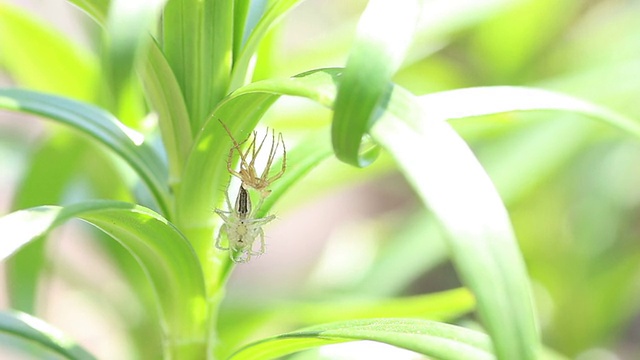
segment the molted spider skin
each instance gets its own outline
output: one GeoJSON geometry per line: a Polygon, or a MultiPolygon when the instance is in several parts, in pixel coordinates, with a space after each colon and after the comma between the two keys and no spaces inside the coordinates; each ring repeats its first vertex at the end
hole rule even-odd
{"type": "Polygon", "coordinates": [[[244,153],[239,148],[252,137],[250,134],[245,140],[239,143],[235,140],[227,126],[219,119],[220,122],[231,139],[233,144],[229,151],[227,162],[227,168],[229,173],[241,180],[242,186],[246,189],[250,188],[254,189],[260,193],[262,199],[266,198],[271,192],[268,188],[273,182],[281,177],[286,170],[286,148],[281,132],[276,138],[274,129],[270,130],[272,139],[266,165],[259,177],[255,165],[255,161],[263,146],[269,134],[269,129],[258,145],[257,138],[257,132],[253,130],[253,138],[244,153]],[[270,177],[268,176],[277,151],[281,144],[283,153],[281,170],[277,173],[270,177]],[[233,168],[232,163],[234,150],[240,155],[240,166],[238,172],[233,168]]]}

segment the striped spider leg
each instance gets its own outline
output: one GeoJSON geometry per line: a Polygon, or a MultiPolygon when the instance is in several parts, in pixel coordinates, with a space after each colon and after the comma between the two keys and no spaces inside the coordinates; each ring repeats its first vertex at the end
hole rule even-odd
{"type": "Polygon", "coordinates": [[[276,215],[272,215],[262,218],[254,218],[251,207],[251,201],[247,190],[241,185],[236,199],[235,208],[231,205],[228,194],[226,194],[226,200],[229,211],[224,211],[216,208],[215,212],[222,218],[223,222],[215,242],[215,247],[221,250],[229,250],[231,260],[237,263],[245,263],[249,261],[252,256],[258,256],[264,254],[266,247],[262,226],[273,220],[276,215]],[[223,233],[226,234],[228,241],[228,248],[222,245],[222,239],[223,233]],[[253,250],[257,239],[259,242],[259,250],[253,250]]]}
{"type": "Polygon", "coordinates": [[[257,132],[255,131],[244,140],[239,143],[237,142],[225,124],[219,120],[234,144],[230,149],[227,161],[227,168],[230,174],[234,175],[241,180],[242,186],[246,189],[252,188],[259,192],[261,196],[261,200],[265,199],[272,191],[268,189],[271,183],[283,176],[286,169],[286,148],[281,132],[276,139],[274,129],[271,130],[271,145],[265,167],[259,176],[255,166],[256,159],[264,144],[269,134],[268,128],[265,135],[259,143],[257,139],[257,132]],[[281,168],[279,172],[269,177],[269,172],[272,166],[277,151],[281,144],[283,155],[281,168]],[[233,168],[232,161],[234,150],[240,155],[240,166],[238,172],[233,168]],[[247,148],[243,153],[240,147],[252,138],[247,148]]]}

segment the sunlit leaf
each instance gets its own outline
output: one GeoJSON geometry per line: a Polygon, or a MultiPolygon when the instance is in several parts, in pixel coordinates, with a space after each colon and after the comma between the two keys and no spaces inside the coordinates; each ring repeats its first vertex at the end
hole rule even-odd
{"type": "Polygon", "coordinates": [[[406,319],[374,319],[370,320],[358,320],[324,325],[308,328],[267,339],[247,346],[232,355],[230,359],[236,360],[249,359],[253,360],[272,359],[303,350],[319,346],[358,340],[371,340],[385,343],[441,359],[494,359],[489,338],[485,335],[469,329],[426,320],[406,319]]]}
{"type": "Polygon", "coordinates": [[[419,107],[411,96],[396,88],[390,102],[390,111],[384,114],[372,128],[372,136],[392,154],[418,194],[444,227],[449,236],[449,245],[454,263],[463,281],[476,295],[478,303],[478,311],[493,340],[499,359],[534,359],[539,345],[529,281],[506,210],[490,180],[464,141],[444,122],[437,118],[429,118],[419,107]]]}
{"type": "Polygon", "coordinates": [[[111,0],[109,8],[109,12],[106,27],[105,51],[103,57],[103,69],[107,81],[111,86],[111,93],[117,100],[130,79],[138,55],[143,51],[143,46],[151,39],[148,35],[160,14],[166,0],[131,1],[125,0],[111,0]]]}
{"type": "MultiPolygon", "coordinates": [[[[250,26],[235,36],[242,36],[241,40],[242,46],[235,45],[239,54],[234,60],[233,69],[230,80],[229,91],[233,91],[249,81],[250,70],[249,68],[251,59],[255,54],[262,40],[273,26],[278,22],[295,6],[303,0],[282,0],[280,1],[270,2],[267,8],[262,14],[258,21],[254,24],[253,19],[249,19],[248,25],[250,26]]],[[[255,8],[262,2],[253,2],[253,10],[257,12],[255,8]]],[[[250,15],[256,16],[250,13],[250,15]]]]}
{"type": "Polygon", "coordinates": [[[183,92],[192,125],[192,131],[196,132],[216,105],[227,93],[228,84],[232,65],[234,20],[233,1],[215,1],[175,0],[169,1],[164,10],[162,20],[163,32],[162,49],[170,65],[183,92]]]}
{"type": "MultiPolygon", "coordinates": [[[[77,169],[81,162],[83,151],[87,150],[87,144],[79,139],[75,141],[68,139],[68,134],[56,134],[42,144],[31,157],[28,169],[24,175],[15,195],[13,208],[18,209],[35,206],[43,203],[50,204],[59,203],[67,187],[68,182],[76,175],[77,169]]],[[[46,261],[44,254],[45,250],[45,241],[34,241],[9,260],[6,265],[8,294],[11,304],[14,309],[30,313],[35,313],[37,287],[46,261]]]]}
{"type": "Polygon", "coordinates": [[[364,148],[361,144],[364,135],[388,104],[391,87],[390,80],[401,64],[411,41],[422,3],[418,0],[391,2],[383,0],[371,0],[368,5],[359,22],[356,41],[351,50],[334,105],[334,115],[332,127],[332,139],[334,151],[340,160],[356,166],[366,166],[377,157],[377,149],[364,148]]]}
{"type": "Polygon", "coordinates": [[[103,110],[93,106],[61,97],[20,89],[0,89],[0,108],[36,114],[70,126],[97,140],[109,148],[121,157],[135,170],[151,191],[160,208],[165,214],[169,214],[169,197],[166,185],[166,167],[150,147],[143,142],[143,136],[124,126],[110,114],[103,110]]]}
{"type": "Polygon", "coordinates": [[[63,335],[59,330],[54,328],[42,320],[20,312],[0,312],[0,333],[17,337],[32,344],[36,344],[57,355],[65,359],[82,360],[92,360],[96,358],[72,340],[63,335]]]}
{"type": "Polygon", "coordinates": [[[78,218],[94,226],[109,235],[129,251],[145,272],[155,291],[156,304],[146,304],[151,307],[157,306],[160,312],[161,326],[164,333],[167,353],[177,357],[202,356],[206,346],[206,321],[205,317],[206,301],[203,276],[198,260],[188,242],[177,229],[157,214],[143,207],[127,203],[111,201],[93,201],[64,207],[52,206],[43,206],[15,212],[0,218],[0,234],[4,234],[0,249],[0,259],[5,259],[22,247],[34,240],[46,234],[52,229],[73,218],[78,218]]]}
{"type": "Polygon", "coordinates": [[[156,42],[152,42],[148,49],[146,61],[141,65],[143,82],[148,100],[153,108],[158,114],[158,121],[169,165],[169,183],[173,185],[179,183],[184,165],[185,160],[192,145],[192,135],[189,117],[182,92],[170,67],[156,42]]]}

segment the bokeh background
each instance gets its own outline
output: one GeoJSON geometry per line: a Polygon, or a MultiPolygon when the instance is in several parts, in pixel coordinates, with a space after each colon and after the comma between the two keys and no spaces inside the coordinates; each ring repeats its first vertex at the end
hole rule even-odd
{"type": "MultiPolygon", "coordinates": [[[[568,113],[532,112],[459,120],[453,124],[472,147],[494,181],[507,206],[533,282],[544,343],[575,359],[636,359],[640,351],[640,141],[593,120],[568,113]]],[[[294,299],[312,299],[330,296],[375,297],[416,294],[459,287],[437,224],[425,220],[425,211],[385,154],[367,170],[354,169],[330,159],[321,165],[291,191],[276,208],[277,220],[267,227],[268,254],[236,268],[229,285],[225,307],[230,312],[241,303],[262,304],[294,299]]],[[[394,81],[418,94],[475,86],[512,85],[539,87],[567,93],[613,109],[640,122],[640,1],[628,0],[512,0],[432,0],[427,3],[410,56],[394,81]]],[[[88,239],[96,235],[77,222],[57,230],[49,242],[50,275],[43,279],[39,315],[69,333],[103,359],[131,357],[127,339],[119,337],[123,317],[132,317],[141,311],[112,263],[101,256],[99,246],[88,239]]],[[[70,155],[82,156],[83,143],[71,141],[78,134],[34,118],[0,111],[0,215],[10,212],[17,203],[48,204],[45,190],[33,199],[16,199],[24,176],[35,161],[48,161],[61,172],[59,177],[41,180],[41,187],[56,186],[57,179],[69,179],[63,203],[87,197],[129,198],[122,189],[114,189],[110,168],[122,173],[123,166],[105,153],[87,158],[81,171],[68,173],[64,165],[70,155]]],[[[289,14],[261,51],[255,78],[287,77],[316,67],[343,66],[365,1],[307,0],[289,14]]],[[[78,9],[60,0],[1,0],[24,9],[56,31],[62,32],[95,55],[99,50],[99,30],[78,9]]],[[[305,101],[284,98],[267,116],[264,123],[282,130],[288,139],[330,122],[331,113],[305,101]],[[304,128],[296,120],[306,118],[304,128]]],[[[11,36],[0,13],[0,85],[52,91],[44,84],[17,69],[30,61],[15,47],[3,46],[11,36]]],[[[5,291],[0,290],[0,305],[8,307],[5,291]]],[[[60,71],[53,66],[45,71],[60,71]]]]}

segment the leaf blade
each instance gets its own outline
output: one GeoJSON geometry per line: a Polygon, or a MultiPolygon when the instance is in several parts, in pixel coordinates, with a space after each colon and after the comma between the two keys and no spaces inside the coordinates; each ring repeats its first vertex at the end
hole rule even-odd
{"type": "Polygon", "coordinates": [[[358,340],[371,340],[385,343],[442,359],[493,359],[489,338],[483,334],[464,328],[426,320],[406,319],[371,319],[335,323],[312,327],[270,338],[248,345],[235,353],[229,358],[234,360],[253,359],[270,359],[318,346],[358,340]]]}
{"type": "Polygon", "coordinates": [[[386,106],[391,88],[391,78],[400,66],[411,40],[420,13],[421,5],[420,1],[389,2],[382,0],[372,0],[368,4],[359,22],[355,43],[351,49],[335,101],[332,128],[332,139],[334,151],[339,159],[354,166],[363,167],[371,163],[378,155],[376,148],[363,150],[362,138],[386,106]]]}
{"type": "Polygon", "coordinates": [[[30,113],[42,116],[70,126],[77,129],[102,143],[116,153],[134,169],[149,188],[163,213],[170,217],[171,211],[169,195],[166,186],[166,167],[150,147],[142,142],[142,136],[125,127],[110,114],[94,106],[58,96],[18,89],[0,89],[0,108],[30,113]]]}
{"type": "Polygon", "coordinates": [[[0,333],[5,333],[39,345],[50,351],[62,356],[67,359],[78,360],[92,360],[96,358],[72,340],[61,334],[60,331],[41,320],[24,313],[18,312],[8,312],[4,311],[0,313],[0,333]]]}
{"type": "Polygon", "coordinates": [[[4,259],[34,240],[45,235],[52,229],[73,218],[81,219],[101,230],[123,245],[138,262],[144,270],[155,291],[157,304],[147,304],[153,307],[158,307],[165,337],[165,350],[174,355],[193,356],[197,358],[203,355],[206,347],[206,325],[205,314],[206,302],[203,276],[199,263],[189,243],[178,230],[159,215],[143,207],[127,203],[114,201],[92,201],[64,207],[52,206],[43,206],[15,212],[0,218],[0,233],[10,235],[0,248],[0,259],[4,259]]]}

